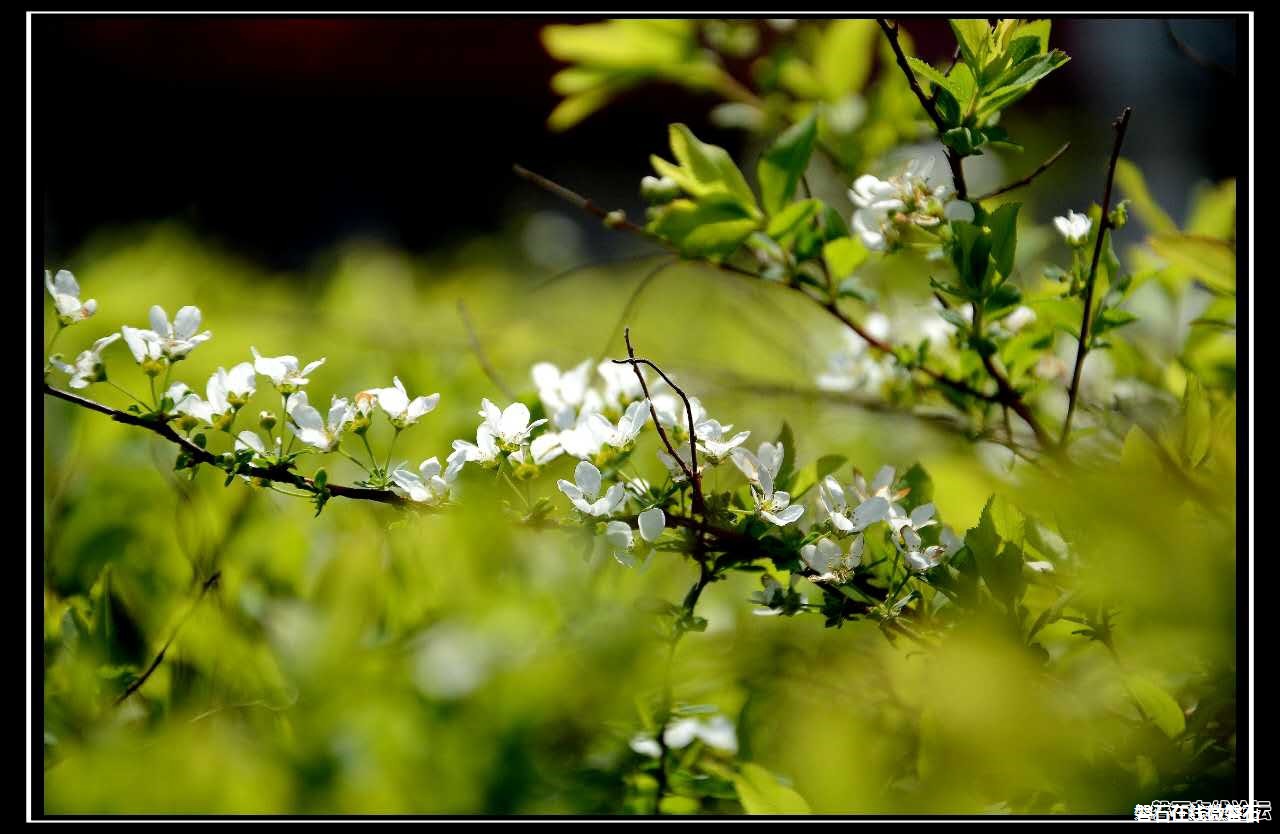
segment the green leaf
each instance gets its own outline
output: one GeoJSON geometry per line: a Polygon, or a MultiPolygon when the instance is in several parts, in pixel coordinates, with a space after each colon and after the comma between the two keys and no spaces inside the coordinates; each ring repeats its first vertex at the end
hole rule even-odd
{"type": "Polygon", "coordinates": [[[1232,178],[1212,186],[1207,186],[1199,190],[1195,196],[1186,229],[1188,234],[1225,240],[1234,240],[1236,221],[1236,181],[1232,178]]]}
{"type": "Polygon", "coordinates": [[[1188,375],[1183,401],[1184,421],[1182,447],[1183,456],[1188,466],[1193,467],[1199,465],[1207,454],[1212,440],[1212,418],[1209,398],[1196,376],[1188,375]]]}
{"type": "Polygon", "coordinates": [[[1034,38],[1037,42],[1037,53],[1047,53],[1051,28],[1051,19],[1041,19],[1027,22],[1016,27],[1011,34],[1011,39],[1014,43],[1023,38],[1034,38]]]}
{"type": "Polygon", "coordinates": [[[965,537],[965,544],[979,562],[994,559],[1001,540],[991,513],[991,507],[997,497],[993,495],[988,500],[981,514],[978,525],[968,530],[965,537]]]}
{"type": "Polygon", "coordinates": [[[823,204],[816,200],[804,200],[790,204],[773,216],[766,227],[765,233],[770,237],[781,242],[785,238],[793,234],[804,224],[808,223],[818,212],[823,204]]]}
{"type": "Polygon", "coordinates": [[[822,87],[828,100],[837,100],[850,93],[860,91],[870,76],[876,54],[876,47],[880,34],[879,26],[872,19],[837,19],[827,24],[823,32],[814,55],[813,68],[816,78],[822,87]]]}
{"type": "Polygon", "coordinates": [[[1115,180],[1122,194],[1131,201],[1134,211],[1151,230],[1160,233],[1177,232],[1177,226],[1164,210],[1158,205],[1150,193],[1144,177],[1136,165],[1128,159],[1122,157],[1117,162],[1115,172],[1115,180]]]}
{"type": "Polygon", "coordinates": [[[759,221],[748,214],[737,201],[723,194],[697,203],[688,199],[675,200],[660,209],[648,226],[649,231],[674,244],[686,257],[720,257],[733,253],[759,226],[759,221]]]}
{"type": "Polygon", "coordinates": [[[822,254],[832,278],[838,280],[849,277],[869,256],[869,251],[859,239],[851,237],[842,237],[827,243],[823,246],[822,254]]]}
{"type": "Polygon", "coordinates": [[[1130,674],[1125,677],[1124,682],[1127,689],[1145,716],[1149,719],[1169,738],[1178,738],[1185,730],[1185,716],[1177,701],[1166,691],[1148,678],[1137,674],[1130,674]]]}
{"type": "Polygon", "coordinates": [[[541,39],[548,53],[561,61],[617,69],[651,68],[683,61],[697,49],[695,20],[619,19],[597,23],[574,25],[553,25],[542,28],[541,39]]]}
{"type": "Polygon", "coordinates": [[[964,61],[972,69],[975,76],[979,75],[986,61],[991,27],[986,19],[950,19],[949,23],[954,33],[964,61]]]}
{"type": "Polygon", "coordinates": [[[670,147],[680,167],[674,168],[668,165],[660,167],[654,162],[660,173],[677,180],[688,194],[698,197],[719,193],[725,193],[734,197],[751,213],[758,214],[759,210],[754,196],[745,179],[726,150],[717,146],[701,142],[685,125],[677,123],[670,126],[669,133],[670,147]]]}
{"type": "Polygon", "coordinates": [[[803,120],[793,125],[781,134],[761,157],[757,170],[763,204],[766,212],[772,216],[782,210],[792,198],[809,162],[817,132],[817,118],[814,112],[803,120]]]}
{"type": "Polygon", "coordinates": [[[919,463],[915,463],[901,476],[901,482],[911,490],[904,500],[904,508],[909,512],[917,507],[932,501],[934,496],[934,484],[929,474],[919,463]]]}
{"type": "Polygon", "coordinates": [[[751,763],[743,763],[734,779],[734,783],[739,799],[746,813],[754,815],[775,814],[810,814],[811,810],[804,798],[792,788],[782,784],[774,774],[761,766],[751,763]]]}
{"type": "Polygon", "coordinates": [[[1008,278],[1012,271],[1017,240],[1016,225],[1020,203],[1007,203],[1002,205],[986,219],[985,225],[991,230],[991,255],[995,261],[996,268],[1001,276],[1008,278]]]}
{"type": "Polygon", "coordinates": [[[1236,285],[1236,259],[1234,249],[1222,240],[1201,236],[1173,233],[1159,233],[1149,237],[1148,242],[1158,255],[1175,266],[1185,269],[1200,280],[1210,289],[1218,292],[1235,294],[1236,285]]]}

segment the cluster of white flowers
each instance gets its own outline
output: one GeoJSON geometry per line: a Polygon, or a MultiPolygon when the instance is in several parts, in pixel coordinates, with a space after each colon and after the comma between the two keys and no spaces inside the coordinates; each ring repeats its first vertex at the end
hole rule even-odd
{"type": "Polygon", "coordinates": [[[958,551],[963,544],[950,528],[940,530],[939,544],[925,546],[920,531],[936,524],[934,504],[930,503],[918,505],[908,514],[900,503],[910,490],[893,491],[898,475],[893,467],[883,466],[869,485],[861,473],[855,470],[852,484],[845,486],[833,475],[826,476],[818,486],[820,517],[813,528],[820,531],[822,536],[802,547],[801,558],[822,582],[847,582],[861,564],[866,545],[863,532],[873,524],[886,521],[893,532],[891,538],[911,570],[919,572],[931,569],[958,551]]]}
{"type": "Polygon", "coordinates": [[[939,226],[943,220],[973,220],[973,207],[967,202],[955,200],[954,189],[948,185],[930,185],[929,178],[933,165],[933,158],[912,160],[903,173],[883,180],[869,174],[859,177],[848,194],[856,207],[851,223],[852,229],[866,247],[874,251],[889,251],[899,243],[904,230],[909,227],[929,229],[939,226]]]}
{"type": "MultiPolygon", "coordinates": [[[[750,502],[743,511],[779,528],[798,526],[807,509],[778,486],[787,452],[781,443],[761,443],[754,452],[744,446],[751,434],[711,418],[697,398],[685,400],[656,382],[651,388],[628,364],[584,362],[565,372],[546,362],[533,366],[532,377],[544,415],[537,418],[521,401],[502,406],[483,398],[474,440],[456,439],[444,465],[433,456],[411,470],[406,463],[378,465],[366,438],[375,410],[381,410],[397,436],[436,408],[441,395],[411,396],[398,376],[391,386],[361,390],[352,397],[332,396],[326,414],[312,404],[305,388],[326,359],[303,363],[294,355],[264,356],[251,346],[252,359],[212,373],[202,396],[183,382],[173,382],[153,404],[189,436],[202,425],[231,436],[234,449],[250,451],[253,463],[267,467],[291,465],[295,440],[321,454],[340,452],[367,470],[371,486],[391,489],[417,505],[439,506],[451,501],[459,473],[469,463],[525,481],[561,456],[577,459],[572,481],[559,478],[557,486],[583,523],[596,525],[611,555],[631,567],[660,541],[667,527],[662,491],[623,471],[644,428],[656,422],[671,442],[679,461],[665,448],[655,451],[674,484],[682,483],[693,466],[689,444],[696,446],[698,475],[729,460],[746,478],[750,502]],[[262,410],[255,429],[235,430],[236,419],[257,391],[261,375],[278,394],[291,439],[276,431],[277,415],[262,410]],[[347,434],[361,437],[369,454],[368,467],[340,448],[347,434]]],[[[876,522],[887,522],[910,568],[924,571],[955,550],[946,543],[925,547],[920,531],[934,524],[932,504],[917,507],[908,515],[897,502],[906,494],[892,492],[895,470],[885,466],[869,487],[858,474],[848,491],[831,475],[818,485],[817,514],[801,557],[825,581],[844,581],[859,566],[865,545],[861,532],[876,522]]],[[[101,352],[122,337],[148,377],[166,373],[212,335],[199,329],[202,314],[194,305],[181,308],[172,322],[159,306],[151,308],[149,330],[129,327],[98,341],[72,364],[53,363],[70,376],[74,388],[106,379],[101,352]]],[[[79,288],[69,276],[49,285],[68,298],[78,297],[79,288]]],[[[71,310],[70,300],[59,300],[59,310],[71,310]]]]}

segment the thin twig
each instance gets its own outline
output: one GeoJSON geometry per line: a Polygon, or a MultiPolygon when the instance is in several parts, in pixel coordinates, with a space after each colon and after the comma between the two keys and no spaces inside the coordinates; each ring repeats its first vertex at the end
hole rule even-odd
{"type": "MultiPolygon", "coordinates": [[[[51,386],[44,383],[44,394],[105,415],[117,422],[149,430],[183,449],[194,462],[208,464],[221,468],[222,458],[180,435],[163,419],[140,416],[121,411],[89,399],[51,386]]],[[[411,506],[408,500],[389,490],[326,483],[325,489],[331,496],[371,501],[403,507],[411,506]]],[[[313,480],[281,467],[266,468],[251,466],[239,473],[277,483],[283,483],[314,493],[319,491],[313,480]]]]}
{"type": "Polygon", "coordinates": [[[174,629],[146,670],[126,688],[114,703],[117,707],[142,687],[163,661],[168,650],[209,590],[216,587],[221,575],[221,571],[215,571],[202,585],[198,595],[174,629]]]}
{"type": "Polygon", "coordinates": [[[1088,352],[1092,314],[1092,306],[1098,266],[1106,234],[1111,225],[1109,215],[1114,177],[1124,137],[1133,107],[1126,107],[1113,124],[1115,138],[1108,166],[1098,228],[1084,295],[1082,321],[1073,372],[1068,394],[1068,406],[1059,442],[1059,446],[1066,446],[1076,405],[1084,360],[1088,352]]]}
{"type": "Polygon", "coordinates": [[[629,359],[612,359],[613,364],[630,364],[639,381],[644,395],[650,406],[651,417],[661,440],[691,485],[694,505],[694,512],[700,515],[705,515],[705,504],[701,490],[700,473],[697,462],[696,433],[691,402],[683,390],[673,382],[657,364],[646,358],[637,358],[629,337],[629,327],[623,331],[629,359]],[[690,448],[690,462],[687,466],[675,449],[660,421],[648,389],[647,383],[639,367],[642,363],[652,368],[680,397],[685,407],[687,417],[690,448]]]}
{"type": "MultiPolygon", "coordinates": [[[[875,351],[897,357],[894,348],[890,344],[876,337],[858,322],[842,312],[834,301],[822,301],[805,292],[799,284],[778,284],[802,295],[819,306],[859,336],[875,351]]],[[[588,198],[546,178],[515,165],[516,171],[524,178],[592,214],[601,217],[604,210],[588,198]]],[[[908,369],[919,371],[938,382],[959,392],[989,402],[1000,402],[1000,395],[984,393],[961,381],[952,379],[944,374],[922,365],[908,365],[908,369]]],[[[675,251],[669,243],[653,236],[646,230],[632,223],[626,223],[613,226],[675,251]]],[[[756,280],[763,280],[759,274],[728,263],[720,262],[700,261],[721,270],[756,280]]]]}
{"type": "Polygon", "coordinates": [[[984,201],[1007,193],[1030,184],[1041,174],[1053,165],[1070,147],[1070,142],[1066,142],[1061,147],[1026,176],[981,196],[974,198],[975,202],[984,201]]]}
{"type": "MultiPolygon", "coordinates": [[[[925,94],[908,62],[899,40],[897,22],[891,25],[885,18],[877,18],[878,23],[885,34],[895,55],[898,65],[906,77],[911,89],[934,124],[940,139],[949,128],[938,110],[933,100],[925,94]]],[[[967,190],[962,167],[962,158],[953,148],[944,144],[947,158],[953,177],[956,196],[959,200],[968,200],[967,190]]]]}
{"type": "Polygon", "coordinates": [[[472,323],[464,301],[459,299],[457,305],[458,313],[464,328],[468,336],[471,347],[484,374],[503,394],[508,401],[514,401],[516,397],[504,382],[490,362],[484,350],[472,323]]]}

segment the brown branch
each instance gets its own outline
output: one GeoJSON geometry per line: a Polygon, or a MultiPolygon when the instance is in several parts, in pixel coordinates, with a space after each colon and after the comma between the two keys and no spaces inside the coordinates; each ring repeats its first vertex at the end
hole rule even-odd
{"type": "MultiPolygon", "coordinates": [[[[842,312],[834,301],[823,302],[807,293],[798,284],[782,284],[787,288],[799,293],[819,306],[859,336],[875,351],[897,357],[892,345],[876,337],[858,322],[842,312]]],[[[527,180],[595,216],[608,214],[591,200],[576,192],[519,166],[514,166],[517,173],[527,180]]],[[[937,382],[967,395],[990,402],[999,402],[999,395],[984,393],[961,381],[952,379],[944,374],[922,365],[908,365],[908,369],[919,371],[937,382]]],[[[679,254],[676,248],[633,223],[618,223],[611,226],[642,237],[679,254]]],[[[757,280],[763,280],[759,274],[732,264],[700,261],[719,269],[740,276],[757,280]]]]}
{"type": "Polygon", "coordinates": [[[987,200],[1004,194],[1028,185],[1060,159],[1070,147],[1070,142],[1066,142],[1053,154],[1045,160],[1035,169],[1025,176],[1017,180],[981,196],[973,198],[975,202],[987,200]]]}
{"type": "Polygon", "coordinates": [[[1068,443],[1070,428],[1076,405],[1084,360],[1088,352],[1092,315],[1092,308],[1097,270],[1103,245],[1110,222],[1109,213],[1115,172],[1128,123],[1132,112],[1132,107],[1126,107],[1113,124],[1115,138],[1108,166],[1099,220],[1099,224],[1085,289],[1082,320],[1073,372],[1068,394],[1068,407],[1058,445],[1065,447],[1068,443]]]}
{"type": "MultiPolygon", "coordinates": [[[[81,396],[51,386],[44,383],[44,394],[83,408],[103,414],[120,423],[146,429],[177,445],[195,462],[209,464],[220,468],[224,462],[222,457],[203,448],[177,433],[166,420],[150,416],[141,416],[118,410],[81,396]]],[[[324,488],[331,496],[372,501],[400,507],[409,507],[411,502],[389,490],[327,483],[324,488]]],[[[251,466],[239,473],[267,481],[286,484],[314,493],[320,491],[313,480],[281,467],[263,467],[251,466]]]]}
{"type": "MultiPolygon", "coordinates": [[[[912,91],[936,127],[939,138],[948,130],[946,122],[938,111],[935,102],[925,94],[909,64],[899,41],[897,22],[891,25],[885,18],[877,18],[877,22],[885,34],[894,53],[898,65],[906,77],[912,91]]],[[[957,198],[961,200],[968,200],[967,189],[963,173],[961,156],[953,149],[944,143],[948,163],[951,169],[957,198]]]]}
{"type": "Polygon", "coordinates": [[[682,389],[673,382],[660,367],[650,360],[636,357],[629,335],[629,327],[623,331],[629,358],[624,360],[617,359],[611,360],[614,364],[630,364],[640,383],[642,391],[650,407],[650,415],[661,440],[691,485],[693,497],[694,512],[705,517],[705,504],[701,490],[700,473],[697,462],[696,435],[692,407],[689,399],[682,389]],[[686,465],[676,451],[659,419],[642,372],[639,367],[640,363],[650,367],[679,395],[685,407],[688,425],[690,449],[690,465],[686,465]]]}

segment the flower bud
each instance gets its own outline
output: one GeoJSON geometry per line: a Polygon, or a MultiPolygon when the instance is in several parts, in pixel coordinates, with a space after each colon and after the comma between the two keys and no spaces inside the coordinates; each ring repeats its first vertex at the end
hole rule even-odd
{"type": "Polygon", "coordinates": [[[673,179],[666,177],[659,178],[651,176],[645,176],[641,181],[641,196],[649,205],[659,205],[667,203],[679,197],[681,192],[679,185],[673,179]]]}
{"type": "Polygon", "coordinates": [[[144,360],[141,366],[144,373],[148,376],[153,378],[157,377],[165,370],[165,359],[149,359],[144,360]]]}
{"type": "Polygon", "coordinates": [[[277,423],[277,416],[272,412],[268,410],[263,410],[259,416],[259,424],[262,429],[270,433],[277,423]]]}
{"type": "Polygon", "coordinates": [[[513,470],[513,475],[516,480],[521,481],[527,481],[535,478],[539,475],[540,468],[535,464],[524,462],[516,465],[513,470]]]}
{"type": "Polygon", "coordinates": [[[188,433],[196,428],[199,424],[199,420],[194,416],[189,414],[180,413],[175,422],[181,431],[188,433]]]}
{"type": "Polygon", "coordinates": [[[1121,200],[1109,214],[1108,222],[1111,228],[1115,230],[1122,229],[1127,224],[1128,216],[1128,209],[1130,201],[1126,200],[1121,200]]]}
{"type": "Polygon", "coordinates": [[[618,210],[608,212],[603,222],[607,228],[614,229],[620,228],[626,224],[627,220],[625,212],[618,210]]]}

